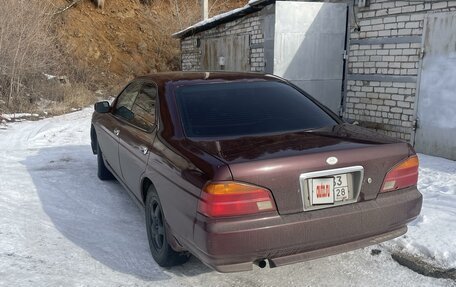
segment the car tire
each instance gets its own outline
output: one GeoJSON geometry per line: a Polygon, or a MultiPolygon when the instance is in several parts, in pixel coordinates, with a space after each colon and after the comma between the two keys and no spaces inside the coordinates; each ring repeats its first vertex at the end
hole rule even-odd
{"type": "Polygon", "coordinates": [[[185,252],[177,252],[172,249],[168,242],[167,237],[168,236],[167,232],[166,222],[158,195],[152,185],[148,190],[146,200],[145,212],[147,233],[151,254],[155,261],[162,267],[170,267],[182,264],[189,260],[189,255],[185,252]]]}
{"type": "Polygon", "coordinates": [[[114,178],[113,174],[109,171],[104,162],[102,152],[100,147],[98,143],[97,146],[97,157],[98,169],[97,174],[99,179],[102,180],[110,180],[114,179],[114,178]]]}

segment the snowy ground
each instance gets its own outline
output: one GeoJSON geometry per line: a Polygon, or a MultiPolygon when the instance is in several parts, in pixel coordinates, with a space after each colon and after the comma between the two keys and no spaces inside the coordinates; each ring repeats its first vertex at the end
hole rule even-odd
{"type": "Polygon", "coordinates": [[[45,120],[7,124],[6,128],[0,130],[0,286],[456,286],[454,281],[424,277],[400,265],[391,259],[391,250],[399,249],[412,254],[416,254],[428,261],[443,267],[456,267],[456,219],[456,162],[428,156],[420,155],[421,165],[419,186],[424,195],[424,204],[422,215],[410,225],[410,229],[406,236],[380,245],[326,258],[278,268],[231,274],[220,274],[209,269],[193,257],[189,263],[173,269],[164,269],[157,266],[151,257],[148,249],[143,216],[117,182],[101,182],[96,177],[96,158],[91,154],[89,136],[91,109],[86,110],[45,120]],[[383,251],[377,257],[370,254],[371,248],[378,248],[383,251]]]}
{"type": "Polygon", "coordinates": [[[384,244],[391,249],[401,249],[409,253],[418,255],[426,261],[433,263],[438,266],[449,268],[456,268],[456,262],[456,162],[436,157],[428,156],[419,154],[420,165],[419,190],[423,193],[424,199],[423,208],[419,217],[409,225],[409,230],[406,235],[384,244]]]}

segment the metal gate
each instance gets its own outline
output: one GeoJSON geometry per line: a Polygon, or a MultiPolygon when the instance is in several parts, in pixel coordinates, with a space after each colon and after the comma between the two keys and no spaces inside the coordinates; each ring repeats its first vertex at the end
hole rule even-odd
{"type": "Polygon", "coordinates": [[[277,1],[275,15],[274,66],[274,74],[286,78],[316,98],[332,110],[338,113],[341,106],[344,57],[346,34],[347,4],[337,3],[293,2],[277,1]]]}
{"type": "Polygon", "coordinates": [[[424,57],[421,63],[419,90],[416,107],[418,127],[415,133],[414,144],[417,151],[456,160],[456,13],[451,12],[447,13],[428,14],[425,19],[423,38],[424,57]]]}
{"type": "Polygon", "coordinates": [[[249,35],[243,35],[241,36],[232,36],[206,39],[201,41],[202,47],[201,69],[207,71],[218,71],[223,70],[227,71],[250,72],[250,39],[249,35]]]}

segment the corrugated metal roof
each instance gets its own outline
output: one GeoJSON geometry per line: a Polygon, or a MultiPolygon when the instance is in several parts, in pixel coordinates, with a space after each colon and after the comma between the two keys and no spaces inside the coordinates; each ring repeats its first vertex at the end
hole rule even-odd
{"type": "Polygon", "coordinates": [[[248,4],[243,7],[232,10],[225,13],[220,14],[206,20],[201,21],[181,31],[174,33],[172,36],[176,38],[184,38],[209,29],[224,23],[230,22],[250,14],[258,11],[262,9],[266,6],[275,2],[277,0],[250,0],[248,4]]]}

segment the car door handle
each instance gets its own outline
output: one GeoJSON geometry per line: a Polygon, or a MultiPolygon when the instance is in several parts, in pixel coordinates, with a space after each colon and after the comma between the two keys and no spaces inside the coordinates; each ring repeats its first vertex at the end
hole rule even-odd
{"type": "Polygon", "coordinates": [[[138,147],[141,152],[145,155],[148,153],[148,148],[142,145],[141,145],[138,147]]]}
{"type": "Polygon", "coordinates": [[[113,130],[113,131],[116,136],[118,136],[120,134],[120,130],[116,128],[113,130]]]}

